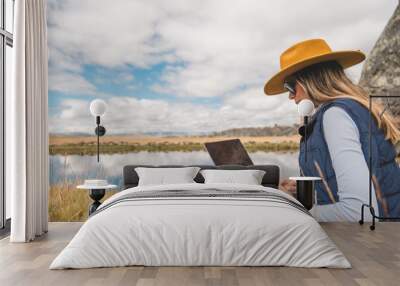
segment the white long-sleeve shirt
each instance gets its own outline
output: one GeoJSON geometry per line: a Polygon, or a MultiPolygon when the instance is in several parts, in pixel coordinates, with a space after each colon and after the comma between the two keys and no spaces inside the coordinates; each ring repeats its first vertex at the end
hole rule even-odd
{"type": "MultiPolygon", "coordinates": [[[[350,221],[354,222],[360,220],[361,209],[362,203],[369,203],[369,169],[361,148],[359,131],[355,123],[350,116],[344,109],[335,106],[328,109],[323,116],[323,129],[332,163],[336,176],[339,201],[333,204],[325,205],[315,205],[310,211],[318,221],[350,221]]],[[[372,204],[375,209],[375,214],[379,214],[375,192],[372,184],[372,204]]],[[[365,208],[365,220],[369,222],[372,218],[368,208],[365,208]]]]}

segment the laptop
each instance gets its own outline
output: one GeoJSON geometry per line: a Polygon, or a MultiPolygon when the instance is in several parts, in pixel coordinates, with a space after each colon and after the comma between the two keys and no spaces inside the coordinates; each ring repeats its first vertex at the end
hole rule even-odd
{"type": "Polygon", "coordinates": [[[204,144],[207,150],[215,165],[243,165],[247,166],[254,165],[251,159],[246,150],[239,139],[234,139],[230,140],[226,140],[213,142],[208,142],[204,144]]]}

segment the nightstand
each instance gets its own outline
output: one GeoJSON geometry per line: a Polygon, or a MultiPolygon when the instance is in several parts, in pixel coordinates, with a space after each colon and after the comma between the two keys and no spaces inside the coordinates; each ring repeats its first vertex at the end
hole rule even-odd
{"type": "Polygon", "coordinates": [[[109,190],[115,189],[119,186],[110,184],[101,186],[91,185],[83,184],[85,185],[80,185],[76,187],[79,189],[85,189],[89,191],[89,195],[93,202],[90,206],[89,209],[89,217],[93,212],[97,211],[96,210],[101,204],[100,200],[104,197],[106,191],[109,190]]]}

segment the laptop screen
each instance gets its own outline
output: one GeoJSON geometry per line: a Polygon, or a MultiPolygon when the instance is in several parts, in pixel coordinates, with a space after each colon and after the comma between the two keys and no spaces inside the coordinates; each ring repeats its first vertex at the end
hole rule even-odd
{"type": "Polygon", "coordinates": [[[236,165],[246,165],[244,166],[254,165],[248,154],[246,150],[239,139],[231,139],[233,140],[228,140],[213,142],[208,142],[204,144],[207,150],[215,165],[224,165],[229,164],[236,165]]]}

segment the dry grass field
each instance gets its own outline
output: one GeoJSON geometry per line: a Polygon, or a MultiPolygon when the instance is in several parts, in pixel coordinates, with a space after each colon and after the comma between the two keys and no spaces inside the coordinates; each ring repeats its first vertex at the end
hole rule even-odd
{"type": "MultiPolygon", "coordinates": [[[[76,182],[72,183],[64,183],[54,184],[50,186],[49,195],[49,221],[53,222],[58,221],[70,222],[73,221],[85,221],[88,217],[88,210],[89,206],[92,202],[88,194],[88,190],[76,189],[76,187],[80,182],[76,182]]],[[[116,192],[107,192],[102,200],[103,201],[110,196],[116,192]]]]}
{"type": "MultiPolygon", "coordinates": [[[[199,143],[203,144],[207,142],[219,141],[224,140],[235,139],[238,137],[206,136],[168,136],[164,137],[152,136],[138,136],[128,135],[124,136],[118,135],[106,135],[100,139],[102,143],[129,144],[139,144],[143,145],[151,143],[155,144],[166,143],[174,144],[183,143],[199,143]]],[[[49,136],[50,145],[58,145],[82,143],[93,144],[97,142],[97,138],[94,136],[75,136],[55,135],[49,136]]],[[[240,140],[244,143],[254,142],[257,143],[263,143],[268,142],[272,143],[293,142],[299,142],[301,136],[297,135],[290,136],[280,136],[240,137],[240,140]]]]}
{"type": "MultiPolygon", "coordinates": [[[[147,136],[106,136],[100,139],[101,144],[100,149],[101,153],[106,153],[110,154],[117,153],[125,153],[145,151],[152,152],[163,152],[180,151],[184,152],[199,151],[205,151],[204,143],[231,139],[235,139],[238,137],[206,136],[173,136],[169,137],[147,136]]],[[[50,136],[50,146],[49,150],[51,155],[57,154],[70,155],[74,154],[83,155],[95,155],[97,148],[97,140],[95,136],[50,136]]],[[[292,136],[279,136],[239,137],[245,147],[249,152],[262,151],[292,151],[298,149],[299,136],[294,135],[292,136]]]]}

